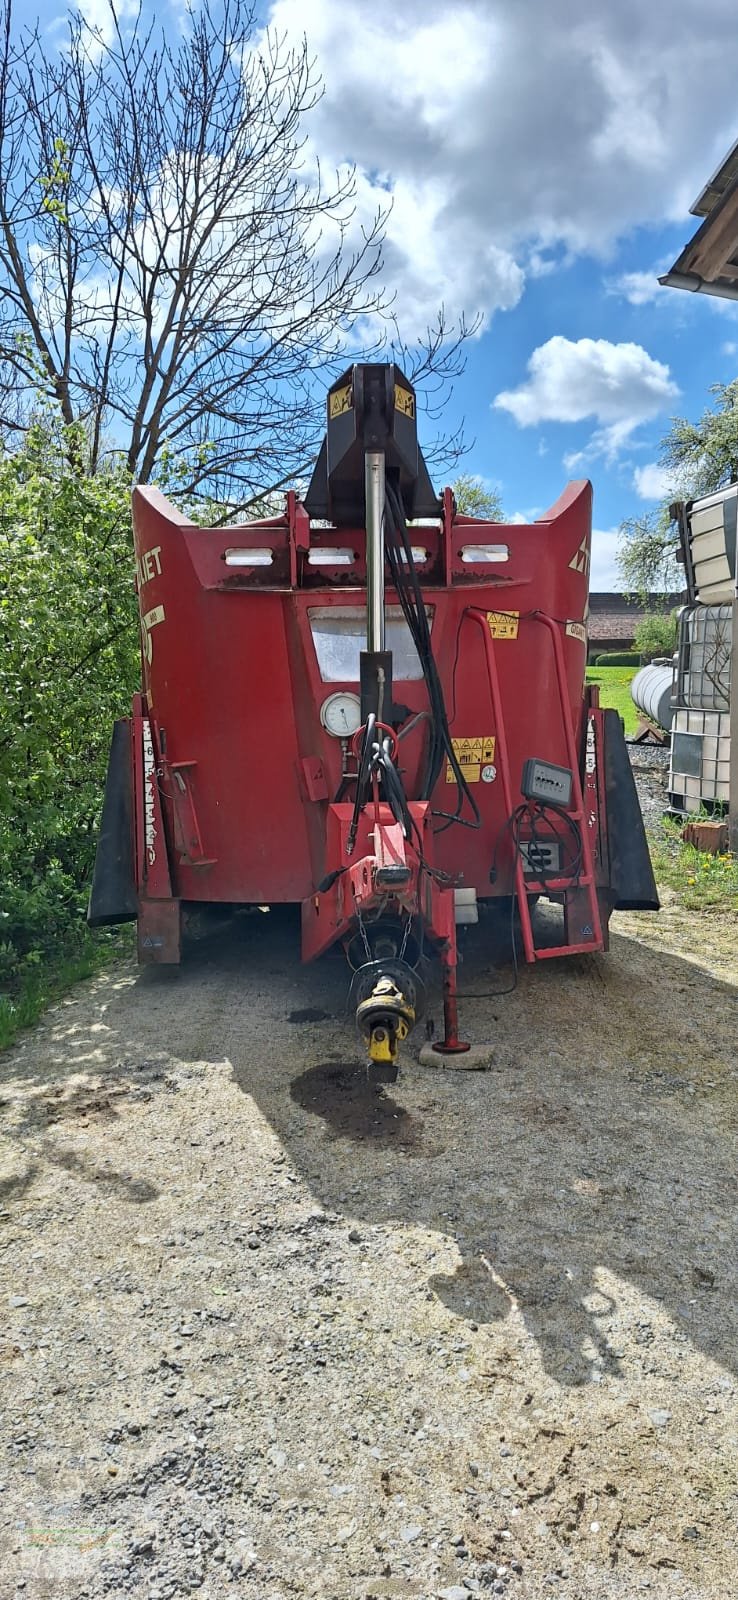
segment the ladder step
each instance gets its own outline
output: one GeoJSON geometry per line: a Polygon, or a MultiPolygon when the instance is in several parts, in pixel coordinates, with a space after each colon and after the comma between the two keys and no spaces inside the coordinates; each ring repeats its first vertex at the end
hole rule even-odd
{"type": "Polygon", "coordinates": [[[604,948],[604,941],[595,939],[589,942],[567,945],[549,948],[534,948],[535,960],[549,959],[556,957],[577,954],[602,952],[604,948]]]}

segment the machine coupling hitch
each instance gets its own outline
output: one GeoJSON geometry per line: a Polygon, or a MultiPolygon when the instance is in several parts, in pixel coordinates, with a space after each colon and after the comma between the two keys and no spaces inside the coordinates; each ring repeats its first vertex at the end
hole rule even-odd
{"type": "Polygon", "coordinates": [[[423,1010],[424,996],[423,985],[411,968],[399,960],[379,961],[368,963],[355,973],[351,992],[358,1002],[356,1008],[356,1024],[366,1048],[370,1075],[374,1083],[393,1082],[397,1079],[399,1048],[411,1031],[423,1010]]]}

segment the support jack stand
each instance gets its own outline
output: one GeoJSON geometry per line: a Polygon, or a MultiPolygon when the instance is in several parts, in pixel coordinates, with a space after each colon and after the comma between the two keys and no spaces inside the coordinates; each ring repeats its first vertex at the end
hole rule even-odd
{"type": "Polygon", "coordinates": [[[450,1070],[481,1071],[487,1070],[492,1052],[491,1045],[473,1046],[458,1037],[458,1015],[456,973],[456,966],[444,961],[443,975],[444,1039],[435,1043],[429,1042],[422,1047],[419,1056],[421,1065],[450,1070]]]}

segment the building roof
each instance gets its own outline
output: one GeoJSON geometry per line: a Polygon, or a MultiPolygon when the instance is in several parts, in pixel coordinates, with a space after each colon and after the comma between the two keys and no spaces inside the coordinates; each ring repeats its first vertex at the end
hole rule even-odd
{"type": "Polygon", "coordinates": [[[635,629],[645,613],[639,610],[633,613],[611,612],[599,612],[591,613],[588,622],[588,633],[590,640],[616,640],[631,641],[634,635],[635,629]]]}
{"type": "Polygon", "coordinates": [[[589,605],[590,617],[604,613],[622,615],[639,618],[646,613],[657,612],[668,612],[684,602],[684,595],[683,591],[670,593],[665,596],[660,594],[650,593],[645,597],[645,602],[630,594],[620,591],[592,591],[589,597],[589,605]]]}
{"type": "Polygon", "coordinates": [[[709,293],[726,298],[738,299],[738,141],[736,141],[691,208],[691,214],[704,218],[700,228],[682,251],[670,271],[658,280],[662,285],[709,293]]]}
{"type": "Polygon", "coordinates": [[[738,176],[738,139],[734,144],[698,197],[690,209],[690,214],[702,217],[707,217],[738,176]]]}
{"type": "Polygon", "coordinates": [[[646,597],[646,603],[628,594],[616,591],[590,593],[589,604],[588,634],[591,641],[618,641],[631,642],[638,624],[646,615],[654,612],[667,613],[684,603],[684,593],[673,593],[666,596],[650,594],[646,597]]]}

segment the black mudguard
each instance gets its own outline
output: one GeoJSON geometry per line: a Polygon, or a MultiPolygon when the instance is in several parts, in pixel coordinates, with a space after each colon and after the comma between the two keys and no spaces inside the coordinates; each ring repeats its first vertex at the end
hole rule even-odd
{"type": "Polygon", "coordinates": [[[610,890],[614,909],[658,911],[660,907],[641,811],[620,715],[613,708],[603,712],[605,783],[610,890]]]}
{"type": "Polygon", "coordinates": [[[114,723],[93,877],[87,916],[89,926],[96,927],[134,920],[139,913],[135,885],[132,807],[133,803],[132,787],[130,721],[122,718],[114,723]]]}

